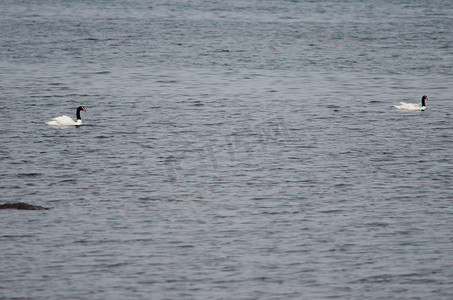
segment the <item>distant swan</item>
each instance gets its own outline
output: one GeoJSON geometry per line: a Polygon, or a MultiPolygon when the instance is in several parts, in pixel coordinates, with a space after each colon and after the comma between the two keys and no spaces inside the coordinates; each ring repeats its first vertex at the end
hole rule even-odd
{"type": "Polygon", "coordinates": [[[424,95],[421,100],[421,104],[409,103],[404,102],[400,102],[400,105],[395,105],[394,107],[401,110],[419,110],[423,111],[427,109],[426,108],[425,100],[428,100],[428,96],[424,95]]]}
{"type": "Polygon", "coordinates": [[[67,126],[78,125],[82,125],[82,121],[81,119],[80,112],[81,110],[86,111],[85,107],[81,106],[80,105],[77,109],[76,114],[77,121],[75,121],[71,118],[70,117],[65,115],[53,118],[52,120],[45,123],[46,125],[55,126],[67,126]]]}

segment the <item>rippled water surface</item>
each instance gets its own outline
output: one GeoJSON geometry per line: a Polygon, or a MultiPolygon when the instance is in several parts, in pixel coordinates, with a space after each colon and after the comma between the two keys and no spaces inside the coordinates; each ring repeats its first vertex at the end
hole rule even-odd
{"type": "Polygon", "coordinates": [[[449,1],[245,1],[59,1],[4,1],[0,14],[0,203],[23,202],[52,208],[44,211],[0,210],[0,299],[449,299],[453,298],[452,170],[453,126],[451,120],[453,85],[453,4],[449,1]],[[86,106],[81,127],[53,128],[43,123],[63,113],[74,117],[78,105],[86,106]],[[401,112],[392,107],[401,101],[419,103],[422,95],[429,95],[426,111],[401,112]]]}

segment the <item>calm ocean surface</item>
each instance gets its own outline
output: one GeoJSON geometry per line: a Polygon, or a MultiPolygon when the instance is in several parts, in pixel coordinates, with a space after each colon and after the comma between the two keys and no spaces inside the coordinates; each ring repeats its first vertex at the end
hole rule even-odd
{"type": "Polygon", "coordinates": [[[23,202],[52,208],[45,211],[0,210],[0,299],[453,299],[453,101],[453,2],[448,0],[388,1],[357,0],[343,1],[235,0],[231,1],[57,0],[18,1],[2,0],[0,13],[0,203],[23,202]],[[88,112],[82,112],[83,127],[51,128],[43,123],[64,113],[74,118],[77,106],[84,105],[88,112]],[[403,112],[392,107],[402,101],[419,103],[422,95],[428,95],[427,111],[403,112]]]}

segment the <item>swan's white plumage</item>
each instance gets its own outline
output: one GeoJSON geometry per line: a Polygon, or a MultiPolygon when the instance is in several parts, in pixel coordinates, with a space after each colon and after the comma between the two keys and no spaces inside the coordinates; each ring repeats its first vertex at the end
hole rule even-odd
{"type": "Polygon", "coordinates": [[[79,119],[76,121],[74,121],[71,117],[64,115],[62,116],[56,117],[54,118],[50,121],[46,122],[46,125],[55,126],[67,126],[78,125],[82,125],[82,121],[83,120],[79,119]]]}
{"type": "Polygon", "coordinates": [[[426,110],[426,106],[422,106],[421,104],[409,103],[404,102],[400,102],[400,105],[395,105],[394,107],[401,110],[426,110]]]}
{"type": "Polygon", "coordinates": [[[86,111],[85,107],[81,106],[79,106],[76,111],[76,117],[77,121],[75,121],[71,118],[68,116],[64,115],[57,117],[53,118],[51,121],[45,122],[46,125],[53,126],[77,126],[82,125],[82,122],[80,114],[81,111],[86,111]]]}

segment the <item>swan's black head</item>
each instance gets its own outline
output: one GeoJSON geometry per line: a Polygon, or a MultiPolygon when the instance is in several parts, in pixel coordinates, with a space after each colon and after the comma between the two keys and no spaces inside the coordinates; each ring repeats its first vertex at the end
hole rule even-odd
{"type": "Polygon", "coordinates": [[[86,111],[85,107],[81,106],[80,105],[77,109],[76,116],[77,120],[81,120],[80,112],[81,110],[86,111]]]}
{"type": "Polygon", "coordinates": [[[422,102],[421,105],[423,106],[427,106],[425,104],[425,100],[428,100],[428,97],[425,95],[423,95],[421,101],[422,102]]]}

